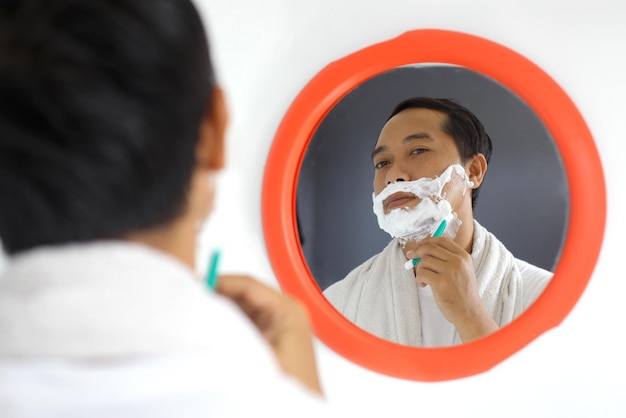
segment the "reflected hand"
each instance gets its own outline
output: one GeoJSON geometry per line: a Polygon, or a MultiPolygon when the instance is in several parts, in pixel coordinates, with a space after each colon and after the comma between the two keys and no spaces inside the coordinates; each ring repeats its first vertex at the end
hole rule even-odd
{"type": "Polygon", "coordinates": [[[469,253],[453,241],[447,238],[437,237],[429,237],[418,242],[407,244],[406,251],[407,259],[422,258],[414,269],[418,285],[424,286],[429,285],[432,289],[435,301],[447,320],[454,324],[461,338],[464,343],[487,335],[497,330],[498,326],[485,308],[479,295],[472,259],[469,253]]]}
{"type": "Polygon", "coordinates": [[[264,284],[249,277],[243,276],[220,276],[216,291],[235,302],[255,325],[272,348],[283,371],[299,380],[313,391],[322,394],[321,388],[317,373],[310,322],[305,307],[295,299],[283,294],[264,284]]]}

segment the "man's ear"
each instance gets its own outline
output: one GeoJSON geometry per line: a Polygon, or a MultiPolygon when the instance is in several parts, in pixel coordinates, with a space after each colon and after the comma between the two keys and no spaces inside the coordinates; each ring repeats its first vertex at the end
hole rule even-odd
{"type": "Polygon", "coordinates": [[[468,160],[465,166],[467,172],[469,177],[469,180],[473,182],[472,188],[478,188],[481,184],[484,178],[485,172],[486,174],[488,164],[483,154],[481,153],[477,153],[468,160]]]}
{"type": "Polygon", "coordinates": [[[225,164],[225,135],[228,119],[228,114],[224,94],[222,90],[218,87],[214,87],[211,96],[211,102],[206,114],[200,126],[198,144],[196,151],[196,160],[199,168],[210,170],[219,170],[223,168],[225,164]]]}

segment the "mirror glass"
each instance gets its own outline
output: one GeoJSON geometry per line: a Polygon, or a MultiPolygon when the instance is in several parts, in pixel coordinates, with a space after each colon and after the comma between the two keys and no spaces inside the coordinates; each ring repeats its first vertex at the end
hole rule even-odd
{"type": "Polygon", "coordinates": [[[556,266],[565,236],[568,223],[569,206],[566,174],[557,149],[548,131],[534,111],[508,88],[481,74],[464,67],[445,64],[421,64],[396,68],[378,75],[360,84],[334,105],[315,130],[302,161],[297,185],[296,206],[300,242],[309,270],[322,290],[346,276],[351,270],[382,250],[390,241],[390,236],[379,228],[372,207],[372,182],[374,174],[371,154],[381,129],[395,105],[410,97],[425,96],[452,99],[465,106],[481,120],[493,143],[493,151],[474,214],[475,219],[502,241],[515,257],[550,271],[556,266]]]}

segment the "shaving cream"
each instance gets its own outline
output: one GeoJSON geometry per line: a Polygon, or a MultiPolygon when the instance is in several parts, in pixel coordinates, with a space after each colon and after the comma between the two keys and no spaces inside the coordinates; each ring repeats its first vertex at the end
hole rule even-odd
{"type": "Polygon", "coordinates": [[[453,173],[459,176],[464,180],[463,194],[474,184],[469,180],[462,166],[458,164],[452,164],[442,174],[434,178],[424,177],[414,181],[407,181],[395,182],[388,185],[378,195],[372,194],[374,212],[377,216],[379,227],[393,237],[398,237],[403,244],[409,240],[417,240],[422,239],[432,234],[445,218],[449,223],[443,235],[453,239],[460,225],[461,221],[453,210],[451,204],[442,193],[444,185],[452,180],[453,173]],[[389,196],[400,192],[409,193],[414,195],[421,200],[415,207],[401,207],[392,209],[388,214],[384,214],[383,203],[389,196]]]}

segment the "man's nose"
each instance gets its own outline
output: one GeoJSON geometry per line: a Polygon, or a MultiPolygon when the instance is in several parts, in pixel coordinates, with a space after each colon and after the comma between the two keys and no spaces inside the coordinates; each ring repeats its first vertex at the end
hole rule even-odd
{"type": "Polygon", "coordinates": [[[387,173],[387,185],[392,183],[402,181],[410,181],[411,179],[410,175],[407,170],[405,170],[402,166],[398,164],[394,164],[394,165],[387,173]]]}

